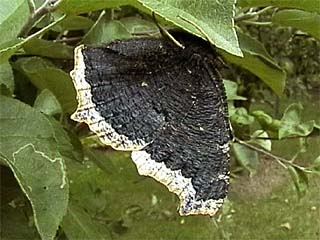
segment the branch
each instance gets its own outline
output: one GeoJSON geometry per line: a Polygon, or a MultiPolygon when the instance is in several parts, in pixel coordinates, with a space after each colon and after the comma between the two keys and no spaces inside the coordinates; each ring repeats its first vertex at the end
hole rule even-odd
{"type": "Polygon", "coordinates": [[[257,140],[255,139],[264,140],[271,140],[280,141],[284,140],[299,139],[303,138],[304,139],[318,137],[320,136],[319,134],[310,134],[306,136],[291,136],[279,139],[280,138],[272,137],[251,137],[250,140],[257,140]]]}
{"type": "Polygon", "coordinates": [[[274,159],[281,165],[285,168],[287,169],[287,165],[294,167],[298,169],[307,173],[311,173],[313,172],[309,170],[304,167],[301,166],[296,164],[291,161],[286,159],[279,156],[277,156],[270,152],[263,149],[250,144],[237,138],[235,138],[235,142],[236,142],[249,148],[257,152],[265,155],[273,159],[274,159]]]}
{"type": "Polygon", "coordinates": [[[28,0],[29,4],[30,14],[30,16],[27,22],[22,28],[18,36],[21,37],[26,37],[34,25],[48,13],[52,12],[57,9],[58,5],[63,1],[61,0],[47,0],[37,9],[35,9],[35,6],[33,0],[28,0]]]}

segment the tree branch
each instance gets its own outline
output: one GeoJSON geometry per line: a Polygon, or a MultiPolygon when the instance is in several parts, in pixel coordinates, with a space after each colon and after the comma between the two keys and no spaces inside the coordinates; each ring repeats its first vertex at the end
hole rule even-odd
{"type": "Polygon", "coordinates": [[[35,9],[35,6],[33,0],[28,0],[29,4],[30,14],[30,16],[27,22],[23,27],[20,32],[18,36],[21,37],[26,37],[32,28],[35,24],[37,22],[48,13],[53,12],[58,6],[62,1],[63,0],[47,0],[37,9],[35,9]]]}
{"type": "Polygon", "coordinates": [[[287,168],[287,165],[294,167],[300,170],[308,173],[312,173],[313,172],[309,170],[304,167],[301,166],[296,164],[291,161],[286,159],[279,156],[277,156],[270,152],[263,149],[250,144],[237,138],[235,138],[235,142],[236,142],[249,148],[257,152],[265,155],[271,158],[276,160],[279,164],[285,168],[287,168]]]}

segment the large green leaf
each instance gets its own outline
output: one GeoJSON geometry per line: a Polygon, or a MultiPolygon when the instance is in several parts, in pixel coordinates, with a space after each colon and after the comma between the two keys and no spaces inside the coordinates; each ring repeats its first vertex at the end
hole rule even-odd
{"type": "Polygon", "coordinates": [[[230,62],[238,65],[248,70],[257,76],[277,94],[281,95],[285,86],[286,74],[275,62],[260,42],[254,39],[249,36],[239,32],[238,35],[241,49],[244,54],[243,58],[232,55],[225,52],[221,51],[220,52],[226,60],[230,62]]]}
{"type": "Polygon", "coordinates": [[[59,101],[65,112],[69,113],[73,112],[76,106],[76,95],[75,90],[72,83],[71,77],[65,72],[55,66],[50,62],[38,57],[32,57],[28,58],[19,59],[16,63],[17,68],[26,75],[29,79],[39,90],[48,89],[56,96],[59,101]]]}
{"type": "Polygon", "coordinates": [[[64,12],[70,14],[75,14],[86,13],[92,11],[101,10],[101,9],[118,7],[122,5],[127,5],[133,1],[131,0],[65,0],[59,5],[59,9],[64,12]]]}
{"type": "MultiPolygon", "coordinates": [[[[292,27],[299,29],[319,39],[320,39],[320,15],[316,13],[312,13],[301,10],[289,9],[291,10],[283,10],[276,13],[272,16],[272,22],[285,26],[292,27]]],[[[320,7],[320,1],[319,3],[319,9],[320,7]]]]}
{"type": "Polygon", "coordinates": [[[55,128],[59,126],[51,123],[44,115],[25,104],[16,100],[6,97],[0,96],[0,157],[8,164],[15,176],[21,188],[31,203],[33,210],[36,227],[43,239],[53,239],[61,221],[67,210],[69,189],[64,161],[65,157],[61,154],[60,145],[63,144],[63,148],[67,148],[71,151],[71,145],[57,137],[56,132],[64,130],[55,128]]]}
{"type": "Polygon", "coordinates": [[[234,55],[241,56],[242,55],[234,28],[233,18],[235,1],[231,0],[223,1],[223,3],[218,1],[204,0],[195,1],[191,0],[138,0],[136,1],[141,4],[135,4],[136,7],[145,11],[154,12],[168,21],[178,26],[191,33],[210,41],[214,45],[234,55]]]}
{"type": "Polygon", "coordinates": [[[14,88],[14,79],[12,69],[10,64],[8,63],[10,62],[5,62],[1,64],[0,65],[0,95],[2,92],[3,87],[8,90],[10,94],[13,94],[14,88]]]}
{"type": "Polygon", "coordinates": [[[295,8],[305,10],[311,12],[316,12],[320,13],[320,5],[319,0],[276,0],[278,1],[272,0],[238,0],[237,5],[241,7],[251,7],[268,6],[272,6],[290,8],[295,8]]]}
{"type": "Polygon", "coordinates": [[[28,18],[29,14],[29,12],[28,1],[24,0],[1,0],[0,15],[0,31],[1,35],[0,40],[0,45],[13,40],[16,38],[22,27],[26,22],[28,18]]]}

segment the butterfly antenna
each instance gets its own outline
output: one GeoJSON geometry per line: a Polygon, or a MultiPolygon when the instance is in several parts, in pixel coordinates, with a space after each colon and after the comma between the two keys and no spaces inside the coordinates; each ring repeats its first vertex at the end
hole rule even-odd
{"type": "Polygon", "coordinates": [[[160,25],[156,19],[155,12],[152,12],[152,15],[155,23],[159,29],[161,34],[162,34],[162,36],[169,38],[171,41],[179,47],[183,49],[186,47],[178,41],[164,28],[160,25]]]}

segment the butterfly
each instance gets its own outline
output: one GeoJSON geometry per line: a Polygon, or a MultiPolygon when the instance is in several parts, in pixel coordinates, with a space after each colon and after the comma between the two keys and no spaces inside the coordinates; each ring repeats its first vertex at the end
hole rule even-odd
{"type": "Polygon", "coordinates": [[[221,77],[216,69],[217,55],[208,43],[194,36],[180,32],[172,34],[185,48],[181,48],[167,38],[137,38],[125,40],[118,40],[99,47],[81,45],[75,49],[75,66],[71,74],[77,92],[78,108],[71,117],[75,121],[87,123],[92,132],[97,134],[101,141],[117,150],[132,151],[131,157],[137,168],[139,174],[152,177],[163,184],[180,198],[179,214],[184,215],[196,215],[200,214],[213,216],[221,206],[226,196],[229,183],[229,152],[230,130],[228,115],[226,95],[221,77]]]}

